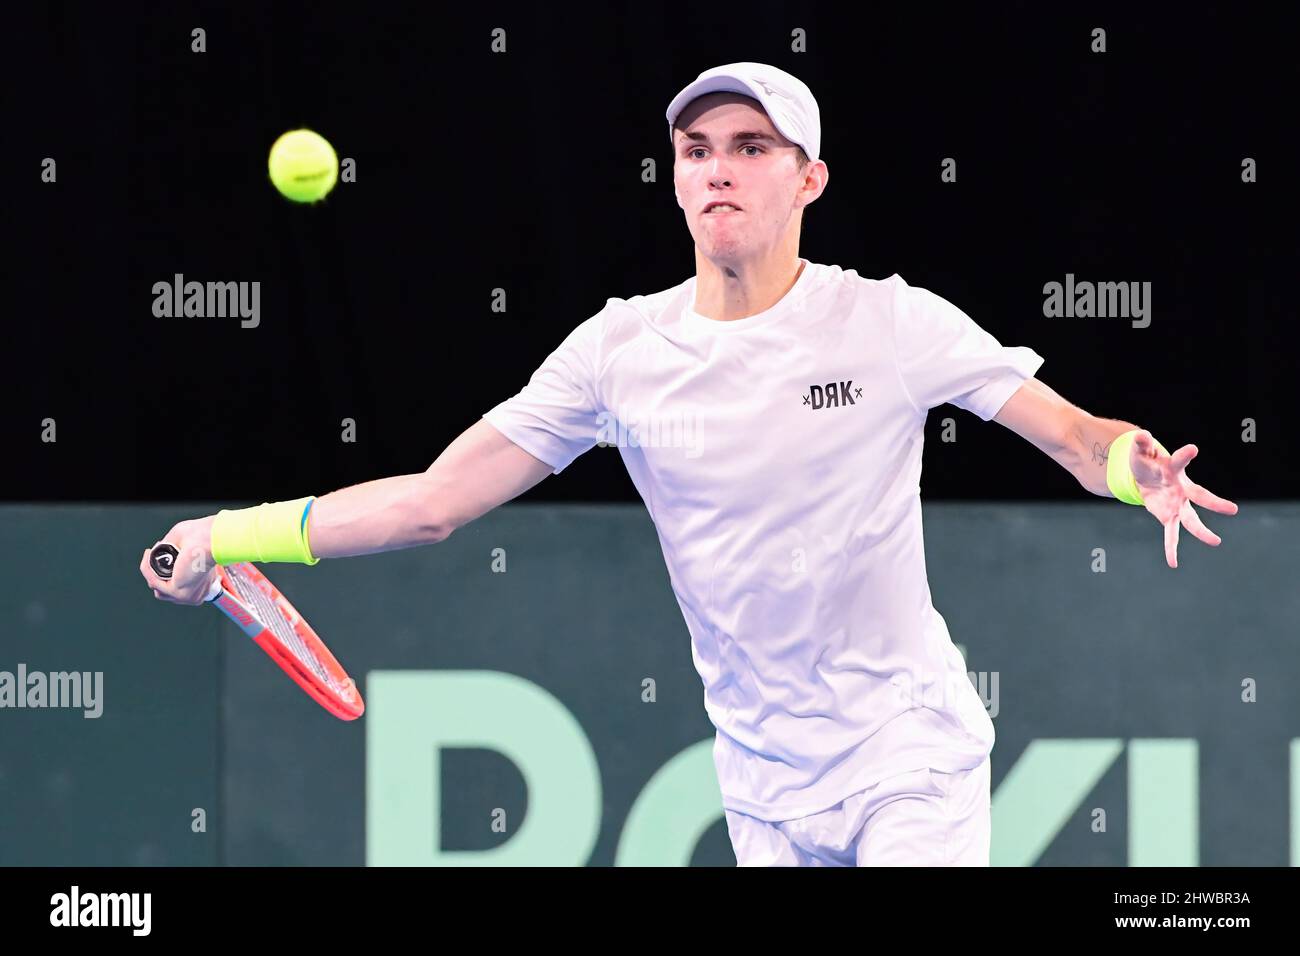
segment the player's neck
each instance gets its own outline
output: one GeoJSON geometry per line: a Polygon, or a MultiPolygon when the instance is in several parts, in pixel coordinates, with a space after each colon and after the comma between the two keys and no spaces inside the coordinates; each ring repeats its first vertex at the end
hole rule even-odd
{"type": "Polygon", "coordinates": [[[765,312],[781,300],[795,284],[804,266],[796,252],[780,251],[766,260],[741,263],[714,264],[696,250],[697,269],[694,311],[705,317],[720,321],[732,321],[765,312]]]}

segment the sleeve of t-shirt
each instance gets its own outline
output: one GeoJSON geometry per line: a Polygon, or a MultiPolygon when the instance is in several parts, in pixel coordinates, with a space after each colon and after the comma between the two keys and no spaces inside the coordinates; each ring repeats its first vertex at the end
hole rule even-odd
{"type": "Polygon", "coordinates": [[[602,312],[577,326],[536,370],[521,391],[497,405],[482,416],[511,441],[548,465],[558,474],[597,442],[601,426],[601,410],[595,382],[600,344],[602,312]]]}
{"type": "Polygon", "coordinates": [[[896,356],[903,385],[916,409],[924,411],[947,402],[978,415],[983,421],[991,420],[1025,380],[1033,376],[1045,359],[1026,346],[1006,347],[955,305],[929,290],[910,286],[897,274],[888,281],[893,282],[893,314],[896,356]]]}

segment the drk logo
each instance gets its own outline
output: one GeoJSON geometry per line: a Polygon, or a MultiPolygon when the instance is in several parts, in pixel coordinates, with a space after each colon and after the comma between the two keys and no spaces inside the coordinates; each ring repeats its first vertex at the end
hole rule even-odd
{"type": "Polygon", "coordinates": [[[833,382],[822,385],[814,385],[810,387],[810,392],[802,396],[804,406],[810,406],[813,410],[852,405],[856,404],[855,398],[862,398],[862,388],[853,386],[852,380],[833,382]]]}

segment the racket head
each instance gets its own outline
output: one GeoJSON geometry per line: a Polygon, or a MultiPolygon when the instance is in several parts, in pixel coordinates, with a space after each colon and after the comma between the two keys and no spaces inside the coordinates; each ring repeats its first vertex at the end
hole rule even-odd
{"type": "Polygon", "coordinates": [[[221,592],[211,601],[249,636],[310,696],[331,713],[342,720],[354,720],[364,714],[365,704],[359,689],[325,644],[298,611],[254,564],[243,562],[220,567],[221,592]]]}

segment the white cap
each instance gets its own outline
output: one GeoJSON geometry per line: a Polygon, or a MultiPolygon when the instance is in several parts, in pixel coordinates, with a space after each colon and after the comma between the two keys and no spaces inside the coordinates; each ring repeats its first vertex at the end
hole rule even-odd
{"type": "Polygon", "coordinates": [[[671,142],[673,125],[679,115],[691,101],[705,94],[717,92],[734,92],[756,98],[776,128],[787,139],[801,146],[811,162],[818,161],[821,135],[819,107],[809,88],[794,76],[770,65],[750,62],[739,62],[713,68],[705,71],[673,98],[666,112],[671,142]]]}

